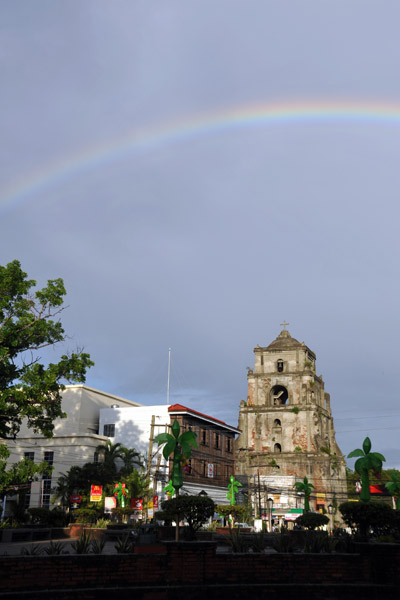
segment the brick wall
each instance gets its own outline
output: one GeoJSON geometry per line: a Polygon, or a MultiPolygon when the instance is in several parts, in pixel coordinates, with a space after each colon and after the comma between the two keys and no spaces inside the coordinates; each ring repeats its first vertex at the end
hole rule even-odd
{"type": "Polygon", "coordinates": [[[360,545],[359,554],[216,554],[216,544],[212,542],[165,542],[164,554],[92,555],[28,556],[0,556],[0,593],[26,590],[35,591],[50,589],[131,587],[136,586],[216,585],[223,584],[300,584],[311,583],[319,585],[336,584],[385,584],[400,585],[400,545],[360,545]]]}

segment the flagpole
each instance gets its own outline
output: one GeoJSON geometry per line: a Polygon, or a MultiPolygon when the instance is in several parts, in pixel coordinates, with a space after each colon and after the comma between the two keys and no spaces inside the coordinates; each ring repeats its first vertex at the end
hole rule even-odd
{"type": "Polygon", "coordinates": [[[167,389],[167,405],[171,404],[170,403],[170,399],[169,401],[170,395],[170,372],[171,354],[171,348],[169,348],[168,353],[168,370],[167,389]]]}

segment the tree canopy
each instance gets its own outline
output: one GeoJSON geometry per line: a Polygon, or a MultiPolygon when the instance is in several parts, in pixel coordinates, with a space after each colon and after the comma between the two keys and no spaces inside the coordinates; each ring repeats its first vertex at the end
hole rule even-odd
{"type": "Polygon", "coordinates": [[[28,490],[31,481],[36,480],[40,475],[48,474],[51,469],[46,461],[36,465],[32,460],[25,458],[7,468],[7,460],[10,456],[10,452],[4,444],[0,444],[0,498],[9,492],[15,493],[16,490],[20,491],[22,489],[28,490]]]}
{"type": "Polygon", "coordinates": [[[87,353],[78,351],[60,356],[57,363],[42,364],[39,351],[48,346],[53,346],[67,338],[59,318],[66,292],[62,278],[49,280],[44,288],[33,291],[37,281],[28,278],[17,259],[4,266],[0,266],[0,438],[15,437],[20,429],[22,421],[26,417],[28,427],[48,437],[53,434],[53,421],[57,418],[65,416],[61,408],[61,392],[65,389],[64,382],[85,382],[86,371],[94,364],[87,353]]]}

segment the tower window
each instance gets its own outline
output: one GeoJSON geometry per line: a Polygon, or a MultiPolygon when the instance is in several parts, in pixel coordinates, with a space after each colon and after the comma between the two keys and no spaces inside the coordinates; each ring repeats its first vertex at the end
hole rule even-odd
{"type": "Polygon", "coordinates": [[[274,446],[274,453],[281,453],[282,449],[281,450],[281,445],[277,443],[274,446]]]}
{"type": "Polygon", "coordinates": [[[284,364],[282,360],[278,360],[277,363],[277,371],[279,372],[283,372],[284,366],[284,364]]]}
{"type": "Polygon", "coordinates": [[[271,393],[271,402],[273,406],[285,406],[288,401],[288,393],[287,389],[283,386],[277,385],[272,388],[271,393]]]}
{"type": "Polygon", "coordinates": [[[281,421],[279,419],[275,419],[274,422],[274,427],[281,427],[281,421]]]}
{"type": "Polygon", "coordinates": [[[261,355],[260,359],[260,363],[262,367],[264,364],[264,359],[263,355],[261,355]]]}

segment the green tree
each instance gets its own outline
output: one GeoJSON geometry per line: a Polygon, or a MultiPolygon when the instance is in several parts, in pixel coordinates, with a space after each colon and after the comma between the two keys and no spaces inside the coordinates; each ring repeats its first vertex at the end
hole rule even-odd
{"type": "Polygon", "coordinates": [[[368,535],[371,528],[375,536],[390,534],[394,527],[396,527],[396,511],[392,509],[389,505],[383,502],[357,502],[351,501],[340,504],[339,508],[344,521],[349,527],[356,528],[363,537],[368,535]]]}
{"type": "Polygon", "coordinates": [[[243,522],[243,519],[246,512],[246,507],[241,505],[234,505],[228,504],[230,505],[217,505],[216,510],[218,514],[228,521],[229,528],[231,528],[232,520],[235,522],[243,522]]]}
{"type": "Polygon", "coordinates": [[[380,473],[382,470],[382,464],[386,459],[382,454],[374,452],[373,454],[371,451],[371,441],[367,436],[363,443],[363,449],[356,449],[349,454],[347,458],[359,457],[354,466],[355,471],[361,476],[361,489],[360,500],[364,502],[369,502],[371,497],[369,488],[370,484],[370,480],[369,471],[372,470],[376,473],[380,473]]]}
{"type": "Polygon", "coordinates": [[[213,500],[206,496],[188,496],[185,495],[174,498],[162,502],[162,511],[156,512],[156,518],[167,521],[174,521],[178,522],[185,519],[188,525],[189,533],[187,537],[194,540],[195,533],[209,518],[213,516],[215,507],[213,500]]]}
{"type": "Polygon", "coordinates": [[[43,475],[51,472],[51,468],[46,461],[36,465],[32,460],[25,458],[7,468],[7,460],[11,454],[8,449],[4,444],[0,444],[0,497],[4,497],[8,491],[15,493],[15,488],[23,488],[28,489],[29,484],[43,475]]]}
{"type": "Polygon", "coordinates": [[[307,477],[304,477],[303,481],[301,482],[295,482],[294,486],[297,488],[297,492],[303,492],[305,497],[304,502],[304,508],[305,512],[309,512],[310,510],[309,499],[313,488],[314,490],[314,485],[310,483],[309,482],[307,477]]]}
{"type": "Polygon", "coordinates": [[[70,354],[62,354],[57,363],[41,364],[38,350],[65,341],[66,335],[59,319],[66,290],[62,279],[49,280],[42,290],[31,291],[37,285],[34,280],[27,279],[27,274],[22,271],[19,261],[15,260],[5,266],[0,266],[0,438],[15,437],[20,429],[22,421],[26,417],[28,427],[48,437],[52,436],[55,418],[65,417],[61,407],[61,392],[65,389],[64,382],[84,382],[87,369],[94,364],[90,359],[89,354],[78,351],[70,354]]]}
{"type": "Polygon", "coordinates": [[[385,487],[394,498],[396,498],[396,509],[400,511],[400,478],[397,474],[393,472],[391,475],[392,479],[393,480],[386,483],[385,482],[385,487]]]}
{"type": "Polygon", "coordinates": [[[329,518],[325,515],[318,513],[307,512],[297,517],[295,522],[302,527],[304,527],[307,529],[313,530],[329,523],[329,518]]]}

